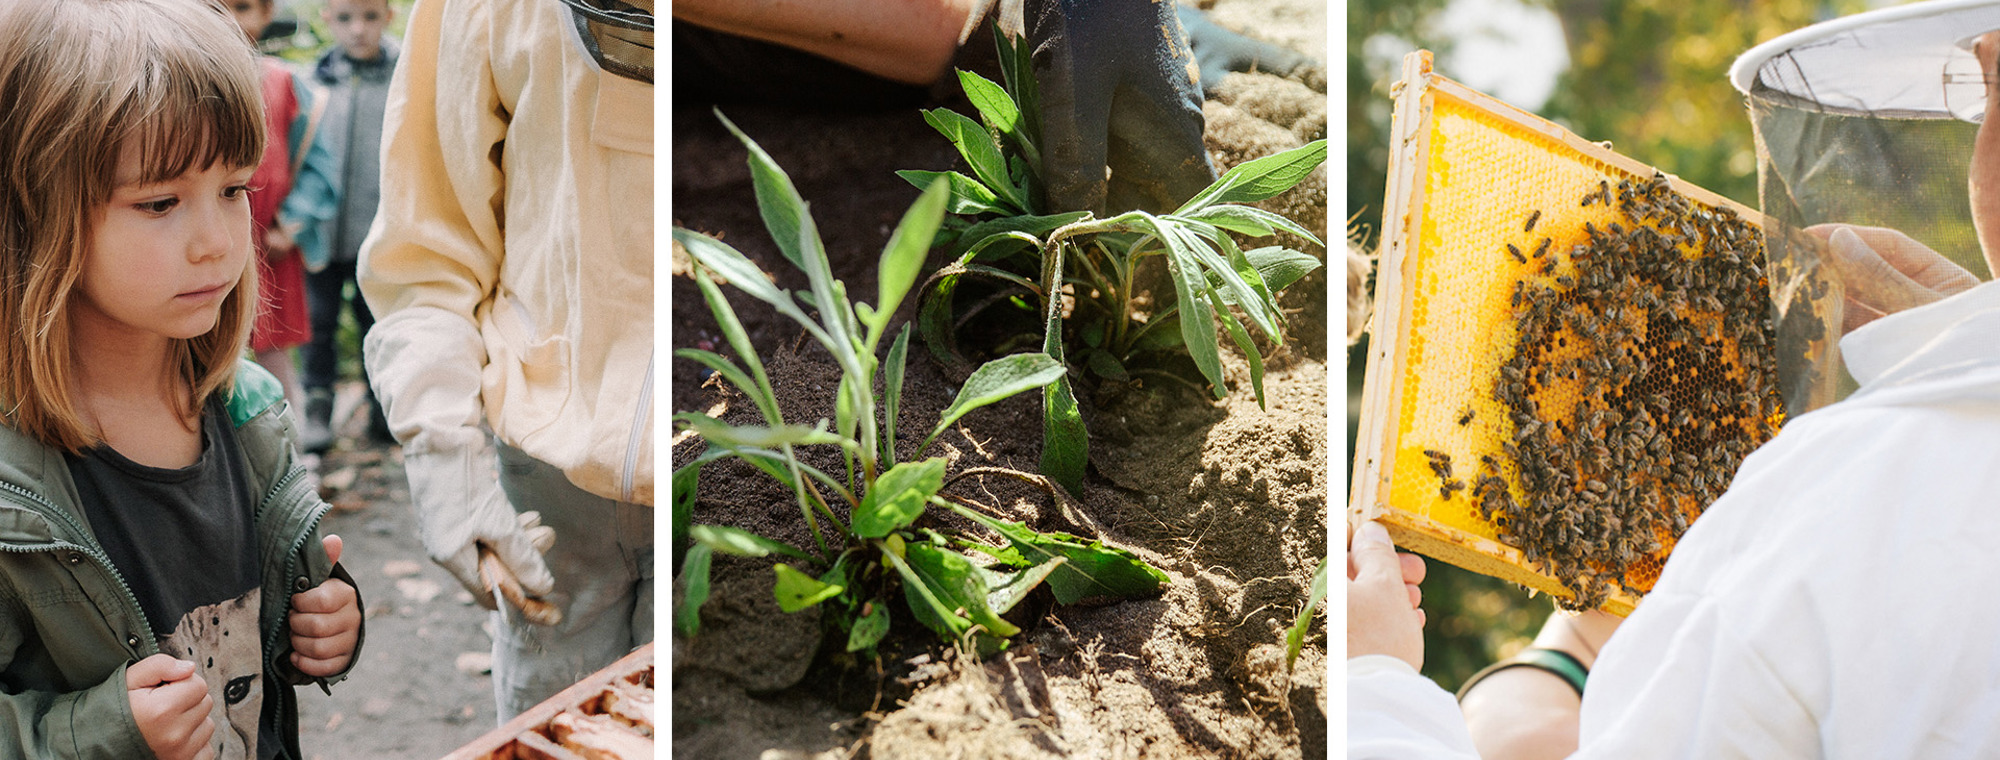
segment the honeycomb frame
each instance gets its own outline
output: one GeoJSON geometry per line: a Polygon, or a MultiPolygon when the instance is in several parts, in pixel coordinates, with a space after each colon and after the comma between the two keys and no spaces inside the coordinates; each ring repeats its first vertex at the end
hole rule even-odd
{"type": "MultiPolygon", "coordinates": [[[[1396,98],[1375,313],[1357,440],[1349,512],[1352,525],[1370,519],[1382,521],[1399,547],[1563,598],[1572,595],[1559,580],[1537,568],[1522,551],[1501,541],[1498,527],[1483,517],[1465,492],[1439,494],[1438,485],[1452,480],[1451,462],[1432,446],[1464,453],[1489,449],[1495,429],[1467,423],[1483,415],[1488,423],[1506,413],[1491,391],[1500,371],[1499,360],[1487,354],[1460,397],[1426,397],[1404,381],[1427,351],[1482,353],[1473,346],[1424,346],[1426,334],[1419,328],[1431,307],[1444,312],[1443,320],[1475,319],[1474,305],[1429,302],[1420,297],[1424,287],[1438,288],[1439,277],[1478,281],[1480,272],[1428,271],[1419,265],[1438,232],[1425,216],[1456,213],[1427,206],[1434,141],[1458,139],[1438,130],[1439,113],[1469,113],[1504,126],[1510,136],[1534,143],[1573,166],[1565,182],[1531,186],[1516,176],[1491,177],[1491,184],[1534,197],[1516,205],[1536,209],[1531,216],[1480,219],[1475,231],[1508,230],[1514,237],[1496,232],[1487,246],[1495,256],[1522,259],[1526,251],[1500,244],[1540,225],[1566,225],[1571,236],[1593,218],[1602,226],[1608,217],[1575,201],[1582,188],[1593,182],[1655,176],[1655,168],[1582,138],[1557,125],[1434,73],[1430,53],[1418,50],[1405,57],[1401,80],[1391,94],[1396,98]],[[1568,210],[1544,219],[1540,209],[1567,202],[1568,210]],[[1412,483],[1424,483],[1429,495],[1416,497],[1412,483]]],[[[1671,189],[1699,205],[1732,211],[1752,228],[1764,229],[1766,220],[1758,211],[1672,177],[1665,178],[1671,189]]],[[[1601,608],[1618,615],[1628,614],[1638,600],[1615,587],[1601,608]]],[[[1461,457],[1455,475],[1469,482],[1476,477],[1477,459],[1461,457]]],[[[1671,546],[1661,546],[1647,572],[1655,575],[1671,546]]],[[[1495,280],[1480,283],[1492,292],[1495,280]]],[[[1473,229],[1461,223],[1452,232],[1473,229]]]]}

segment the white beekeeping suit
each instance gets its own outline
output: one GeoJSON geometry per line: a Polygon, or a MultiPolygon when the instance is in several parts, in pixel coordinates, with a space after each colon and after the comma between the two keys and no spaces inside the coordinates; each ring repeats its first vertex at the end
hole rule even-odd
{"type": "MultiPolygon", "coordinates": [[[[1846,400],[1789,421],[1778,436],[1747,458],[1730,488],[1681,539],[1657,584],[1599,656],[1582,703],[1581,758],[2000,757],[2000,607],[1985,601],[2000,582],[2000,283],[1988,283],[1935,303],[1879,319],[1842,339],[1844,359],[1862,387],[1846,400]]],[[[1348,758],[1472,757],[1472,744],[1452,696],[1393,657],[1374,655],[1349,661],[1348,758]]]]}

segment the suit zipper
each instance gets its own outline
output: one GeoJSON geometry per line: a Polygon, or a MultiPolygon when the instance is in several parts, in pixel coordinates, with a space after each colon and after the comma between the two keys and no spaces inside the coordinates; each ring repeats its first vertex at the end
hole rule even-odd
{"type": "Polygon", "coordinates": [[[651,416],[656,356],[649,356],[648,366],[640,390],[640,395],[632,422],[621,482],[622,501],[629,502],[634,501],[634,484],[636,467],[645,431],[651,416]]]}

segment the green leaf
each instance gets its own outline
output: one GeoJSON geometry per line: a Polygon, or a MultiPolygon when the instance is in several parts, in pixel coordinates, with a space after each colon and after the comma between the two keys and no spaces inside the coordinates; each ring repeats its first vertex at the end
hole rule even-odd
{"type": "MultiPolygon", "coordinates": [[[[1040,152],[1018,105],[1010,94],[1000,86],[974,72],[958,70],[961,85],[969,100],[979,112],[984,123],[1012,143],[1020,152],[1020,156],[1010,156],[1010,166],[1019,169],[1013,175],[1024,179],[1033,175],[1025,167],[1040,166],[1040,152]]],[[[1028,187],[1027,183],[1017,183],[1017,187],[1028,187]]]]}
{"type": "Polygon", "coordinates": [[[1190,357],[1214,389],[1217,399],[1225,394],[1219,355],[1219,344],[1215,334],[1213,310],[1206,298],[1209,286],[1199,264],[1177,247],[1168,246],[1169,267],[1176,293],[1181,334],[1190,357]]]}
{"type": "MultiPolygon", "coordinates": [[[[1254,270],[1244,263],[1241,270],[1211,249],[1198,233],[1187,224],[1154,217],[1151,222],[1161,239],[1179,260],[1196,262],[1197,267],[1220,278],[1235,303],[1242,307],[1254,323],[1269,336],[1276,340],[1280,335],[1274,302],[1264,293],[1244,277],[1246,271],[1254,277],[1254,270]]],[[[1235,248],[1234,243],[1223,236],[1217,244],[1235,248]]],[[[1204,274],[1203,287],[1208,285],[1204,274]]]]}
{"type": "Polygon", "coordinates": [[[1261,355],[1257,347],[1241,324],[1225,307],[1216,312],[1233,341],[1248,362],[1253,390],[1260,409],[1265,409],[1265,400],[1262,385],[1264,367],[1261,355]]]}
{"type": "Polygon", "coordinates": [[[1173,213],[1177,216],[1187,216],[1215,204],[1253,202],[1272,197],[1294,187],[1325,161],[1327,152],[1326,140],[1320,139],[1301,147],[1241,164],[1233,168],[1173,213]]]}
{"type": "Polygon", "coordinates": [[[920,273],[942,218],[948,194],[948,183],[934,181],[908,209],[892,235],[880,258],[878,279],[879,297],[875,307],[876,316],[868,331],[871,337],[880,335],[920,273]]]}
{"type": "Polygon", "coordinates": [[[699,544],[713,550],[744,557],[764,557],[776,553],[804,560],[812,559],[806,553],[782,542],[767,538],[745,530],[726,526],[712,525],[692,525],[688,534],[699,544]]]}
{"type": "Polygon", "coordinates": [[[896,426],[898,419],[901,391],[904,378],[908,343],[912,328],[907,322],[891,345],[884,367],[884,411],[881,461],[892,466],[896,464],[896,426]]]}
{"type": "Polygon", "coordinates": [[[742,254],[726,244],[706,235],[681,228],[674,228],[673,235],[675,242],[680,243],[698,263],[720,275],[732,285],[755,298],[773,306],[781,313],[797,322],[823,344],[831,341],[831,337],[813,320],[803,312],[789,294],[779,288],[742,254]]]}
{"type": "Polygon", "coordinates": [[[946,211],[951,214],[972,215],[985,213],[1006,214],[1011,211],[991,190],[976,180],[954,171],[941,172],[920,170],[900,170],[895,173],[920,189],[928,189],[937,179],[942,178],[948,181],[949,195],[946,211]]]}
{"type": "Polygon", "coordinates": [[[954,639],[972,628],[972,621],[955,611],[955,607],[943,601],[941,590],[933,589],[904,557],[893,551],[884,551],[882,556],[887,559],[903,578],[906,604],[920,623],[947,638],[954,639]]]}
{"type": "Polygon", "coordinates": [[[698,544],[689,550],[681,567],[681,577],[686,579],[685,592],[682,602],[675,610],[675,626],[684,638],[693,638],[699,631],[699,610],[710,594],[710,579],[711,551],[708,546],[698,544]]]}
{"type": "Polygon", "coordinates": [[[890,618],[885,605],[881,599],[872,599],[864,605],[862,616],[856,620],[850,629],[846,652],[857,652],[874,648],[885,637],[890,627],[890,618]]]}
{"type": "Polygon", "coordinates": [[[986,363],[968,377],[951,405],[942,413],[940,421],[920,447],[920,452],[954,422],[970,411],[999,401],[1029,389],[1046,386],[1062,376],[1066,370],[1059,361],[1043,353],[1009,355],[986,363]]]}
{"type": "Polygon", "coordinates": [[[697,498],[700,467],[710,460],[705,456],[673,471],[671,477],[672,499],[672,509],[670,533],[673,545],[675,564],[682,562],[686,551],[692,540],[690,532],[693,508],[697,498]]]}
{"type": "Polygon", "coordinates": [[[963,115],[943,108],[938,108],[923,112],[925,120],[953,143],[973,171],[974,176],[1014,210],[1025,212],[1029,210],[1027,203],[1008,177],[1005,161],[998,144],[982,125],[963,115]]]}
{"type": "Polygon", "coordinates": [[[773,591],[781,609],[788,613],[794,613],[839,595],[845,588],[828,584],[804,574],[784,563],[776,563],[774,567],[776,578],[773,591]]]}
{"type": "Polygon", "coordinates": [[[1119,382],[1127,382],[1131,377],[1121,362],[1108,351],[1100,350],[1093,350],[1086,353],[1086,361],[1092,372],[1102,377],[1119,382]]]}
{"type": "Polygon", "coordinates": [[[1060,485],[1072,495],[1082,497],[1083,483],[1088,461],[1088,436],[1067,377],[1061,377],[1046,387],[1044,393],[1044,447],[1040,463],[1041,473],[1060,485]]]}
{"type": "Polygon", "coordinates": [[[799,244],[799,229],[802,223],[809,223],[809,216],[802,198],[787,175],[766,152],[717,109],[715,115],[749,150],[748,162],[761,217],[781,253],[796,265],[804,266],[804,251],[799,244]]]}
{"type": "Polygon", "coordinates": [[[1003,135],[1011,135],[1016,130],[1022,116],[1014,102],[1002,87],[974,72],[959,70],[957,74],[962,87],[969,100],[979,112],[985,124],[1003,135]]]}
{"type": "Polygon", "coordinates": [[[674,414],[674,420],[685,424],[706,440],[732,447],[773,448],[787,444],[798,445],[837,444],[844,442],[842,437],[826,431],[824,419],[817,428],[794,424],[771,426],[731,426],[704,414],[689,412],[674,414]]]}
{"type": "Polygon", "coordinates": [[[1292,668],[1303,646],[1304,639],[1319,603],[1326,598],[1327,590],[1327,574],[1328,558],[1322,557],[1312,580],[1310,594],[1307,601],[1287,635],[1286,662],[1288,671],[1292,668]]]}
{"type": "Polygon", "coordinates": [[[1185,217],[1254,237],[1261,237],[1274,234],[1274,230],[1285,230],[1319,245],[1325,245],[1311,231],[1283,216],[1260,208],[1230,204],[1222,204],[1205,208],[1185,217]]]}
{"type": "Polygon", "coordinates": [[[699,288],[727,342],[748,367],[749,375],[755,380],[755,390],[745,387],[744,392],[749,395],[764,415],[768,424],[783,424],[782,414],[775,401],[775,397],[761,361],[734,311],[704,268],[696,266],[694,273],[699,288]]]}
{"type": "Polygon", "coordinates": [[[1047,580],[1059,603],[1070,604],[1089,597],[1106,596],[1126,598],[1151,594],[1169,580],[1166,575],[1128,551],[1104,545],[1100,539],[1087,542],[1082,538],[1061,532],[1037,532],[1017,522],[996,519],[943,500],[938,500],[955,511],[1001,534],[1028,560],[1040,564],[1058,558],[1066,561],[1048,575],[1047,580]]]}
{"type": "Polygon", "coordinates": [[[879,538],[914,521],[922,512],[926,503],[942,486],[945,462],[941,456],[928,459],[899,463],[878,477],[863,497],[861,505],[855,510],[851,528],[857,536],[864,538],[879,538]]]}
{"type": "Polygon", "coordinates": [[[1035,566],[1012,572],[989,572],[987,604],[995,613],[1004,614],[1012,609],[1049,575],[1068,560],[1058,557],[1035,566]]]}
{"type": "Polygon", "coordinates": [[[775,409],[766,409],[757,385],[742,369],[726,358],[712,352],[695,349],[679,349],[674,351],[674,356],[695,361],[715,371],[753,400],[768,420],[775,413],[775,409]]]}
{"type": "Polygon", "coordinates": [[[1147,353],[1162,352],[1183,347],[1185,343],[1180,324],[1178,310],[1172,313],[1156,316],[1142,327],[1131,340],[1130,356],[1147,353]]]}
{"type": "Polygon", "coordinates": [[[980,568],[963,555],[925,543],[909,545],[904,559],[944,605],[952,608],[954,613],[963,615],[995,636],[1006,637],[1019,633],[1020,629],[994,612],[988,603],[988,590],[980,568]]]}
{"type": "Polygon", "coordinates": [[[1299,279],[1320,267],[1321,263],[1315,256],[1279,246],[1268,246],[1245,251],[1244,256],[1257,270],[1267,286],[1273,293],[1280,292],[1299,279]]]}

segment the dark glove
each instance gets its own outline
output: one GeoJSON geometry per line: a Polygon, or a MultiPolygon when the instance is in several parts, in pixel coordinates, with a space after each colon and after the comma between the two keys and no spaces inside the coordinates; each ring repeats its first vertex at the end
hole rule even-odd
{"type": "Polygon", "coordinates": [[[1316,63],[1313,58],[1292,50],[1250,38],[1215,24],[1196,6],[1184,6],[1179,9],[1179,20],[1186,32],[1200,71],[1200,80],[1205,92],[1212,95],[1227,73],[1254,70],[1286,77],[1301,67],[1316,63]]]}
{"type": "Polygon", "coordinates": [[[1155,212],[1170,211],[1211,183],[1215,176],[1203,143],[1202,100],[1195,81],[1198,71],[1170,2],[1151,0],[1027,0],[1024,17],[1039,97],[1042,145],[1042,175],[1051,211],[1089,210],[1099,215],[1142,209],[1155,212]]]}

